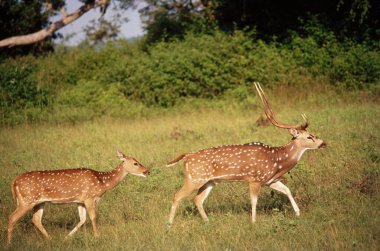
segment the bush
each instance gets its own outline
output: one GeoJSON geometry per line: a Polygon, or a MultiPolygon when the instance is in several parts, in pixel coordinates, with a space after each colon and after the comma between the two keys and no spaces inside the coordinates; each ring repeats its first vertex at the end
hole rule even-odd
{"type": "Polygon", "coordinates": [[[12,124],[16,124],[28,120],[28,118],[34,117],[32,110],[40,110],[48,106],[49,92],[44,89],[39,87],[37,83],[32,77],[35,68],[32,62],[29,58],[25,58],[26,62],[21,64],[18,62],[11,61],[6,64],[0,64],[0,85],[1,89],[0,102],[0,109],[1,123],[12,124]]]}
{"type": "Polygon", "coordinates": [[[151,46],[148,52],[142,52],[131,58],[124,58],[114,63],[106,73],[99,75],[98,79],[103,83],[121,82],[125,87],[127,96],[134,100],[143,101],[146,105],[168,107],[172,106],[183,97],[208,98],[215,98],[221,96],[227,91],[242,85],[251,85],[254,80],[272,84],[284,81],[295,66],[294,62],[283,48],[278,48],[274,45],[269,45],[261,41],[255,43],[250,36],[240,30],[231,35],[227,35],[221,32],[217,32],[212,35],[203,35],[197,36],[189,33],[184,40],[156,44],[151,46]]]}
{"type": "MultiPolygon", "coordinates": [[[[76,86],[58,94],[56,99],[55,108],[57,110],[72,110],[74,118],[81,120],[91,119],[103,115],[118,117],[138,117],[145,113],[145,107],[140,103],[130,101],[123,95],[124,87],[119,83],[106,86],[94,81],[90,81],[80,80],[76,86]]],[[[72,114],[65,114],[66,117],[70,117],[72,114]]]]}
{"type": "Polygon", "coordinates": [[[232,35],[217,31],[212,34],[195,35],[187,34],[182,40],[156,43],[146,47],[141,47],[140,41],[133,44],[123,41],[111,44],[97,50],[86,48],[75,48],[40,57],[26,57],[13,60],[5,60],[0,64],[1,106],[1,123],[18,123],[24,121],[57,120],[77,120],[90,119],[104,115],[125,117],[142,116],[153,107],[167,108],[177,105],[185,99],[231,99],[240,103],[250,99],[254,92],[252,82],[258,81],[267,86],[282,84],[301,86],[307,83],[315,83],[314,79],[325,79],[332,84],[354,89],[380,82],[380,56],[378,42],[373,42],[373,46],[348,42],[338,42],[332,33],[319,28],[317,33],[312,34],[313,26],[309,25],[302,36],[294,33],[288,44],[268,43],[254,39],[254,34],[236,30],[232,35]]]}
{"type": "Polygon", "coordinates": [[[46,106],[48,93],[44,90],[39,88],[36,82],[32,77],[33,69],[33,65],[24,64],[19,66],[17,65],[12,65],[0,64],[0,85],[1,89],[0,104],[2,108],[12,108],[21,109],[34,106],[46,106]]]}
{"type": "Polygon", "coordinates": [[[348,86],[352,87],[359,86],[362,84],[375,83],[380,81],[380,53],[377,51],[372,51],[362,45],[353,45],[348,48],[337,55],[333,58],[332,63],[333,67],[327,73],[330,77],[333,82],[345,82],[348,86]]]}
{"type": "Polygon", "coordinates": [[[303,35],[293,33],[289,46],[292,51],[294,59],[298,66],[305,67],[313,77],[323,75],[328,77],[332,84],[342,83],[349,88],[356,88],[365,84],[378,83],[380,80],[380,43],[375,41],[368,43],[359,44],[348,40],[340,43],[332,31],[329,30],[312,17],[309,21],[304,22],[303,31],[303,35]]]}

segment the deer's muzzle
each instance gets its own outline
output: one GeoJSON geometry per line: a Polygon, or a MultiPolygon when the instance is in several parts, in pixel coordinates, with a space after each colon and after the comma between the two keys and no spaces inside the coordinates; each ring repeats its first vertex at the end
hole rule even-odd
{"type": "Polygon", "coordinates": [[[150,175],[150,171],[148,170],[144,171],[143,174],[147,176],[150,175]]]}
{"type": "Polygon", "coordinates": [[[327,144],[324,142],[322,142],[319,146],[318,148],[321,149],[323,149],[327,147],[327,144]]]}

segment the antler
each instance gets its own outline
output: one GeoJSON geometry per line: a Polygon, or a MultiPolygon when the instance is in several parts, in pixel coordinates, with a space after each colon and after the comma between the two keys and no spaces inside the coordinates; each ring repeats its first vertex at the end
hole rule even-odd
{"type": "Polygon", "coordinates": [[[292,129],[304,130],[308,127],[309,123],[308,119],[305,114],[301,114],[301,115],[305,122],[303,124],[299,125],[291,125],[283,123],[277,121],[274,113],[272,109],[264,92],[259,83],[255,82],[254,83],[257,91],[261,100],[264,110],[265,113],[270,122],[274,125],[281,128],[292,129]]]}

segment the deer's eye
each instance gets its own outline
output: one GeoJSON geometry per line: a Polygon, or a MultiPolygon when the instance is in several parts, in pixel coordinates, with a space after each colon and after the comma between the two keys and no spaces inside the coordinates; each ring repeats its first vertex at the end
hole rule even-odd
{"type": "Polygon", "coordinates": [[[313,141],[314,142],[315,142],[314,138],[312,136],[308,136],[307,139],[309,139],[313,141]]]}
{"type": "Polygon", "coordinates": [[[135,162],[134,165],[137,166],[139,164],[135,162]]]}

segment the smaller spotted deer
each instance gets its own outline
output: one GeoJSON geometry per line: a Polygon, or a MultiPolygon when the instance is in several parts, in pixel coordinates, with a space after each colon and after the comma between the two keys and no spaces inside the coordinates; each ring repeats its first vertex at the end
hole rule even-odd
{"type": "Polygon", "coordinates": [[[179,202],[193,192],[197,191],[194,201],[202,218],[207,221],[208,219],[203,207],[203,203],[214,186],[218,183],[224,181],[245,181],[249,183],[250,196],[252,207],[252,222],[256,221],[256,208],[258,195],[262,185],[266,185],[288,196],[297,216],[299,216],[299,209],[288,187],[280,181],[282,176],[293,168],[307,149],[318,149],[326,147],[326,143],[322,140],[307,131],[308,121],[305,115],[301,115],[306,122],[300,125],[290,125],[278,122],[260,85],[255,83],[256,89],[260,98],[266,115],[269,121],[274,125],[281,128],[287,129],[293,138],[288,144],[278,147],[271,147],[258,142],[254,142],[242,145],[229,145],[210,148],[201,150],[195,153],[184,153],[168,163],[168,166],[174,165],[184,158],[184,175],[185,179],[183,187],[175,194],[172,205],[169,217],[169,224],[172,224],[179,202]]]}
{"type": "Polygon", "coordinates": [[[118,151],[117,154],[122,162],[114,169],[108,172],[100,172],[90,169],[83,168],[79,169],[49,170],[28,172],[16,177],[12,184],[12,194],[17,203],[17,207],[13,213],[9,216],[8,231],[8,244],[11,243],[13,227],[16,222],[29,211],[33,209],[33,213],[32,222],[42,233],[46,238],[51,239],[41,222],[45,203],[49,202],[54,204],[71,203],[77,203],[80,221],[68,235],[71,236],[86,222],[86,210],[91,220],[95,236],[99,236],[96,225],[96,204],[104,193],[118,185],[125,177],[128,173],[139,176],[146,177],[151,172],[136,160],[136,159],[129,157],[118,151]]]}

